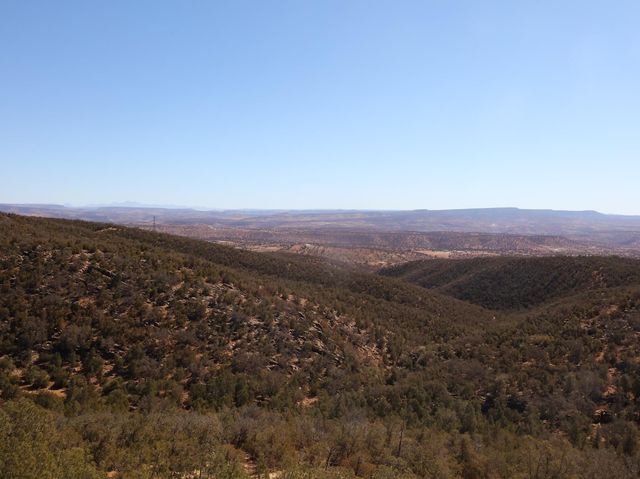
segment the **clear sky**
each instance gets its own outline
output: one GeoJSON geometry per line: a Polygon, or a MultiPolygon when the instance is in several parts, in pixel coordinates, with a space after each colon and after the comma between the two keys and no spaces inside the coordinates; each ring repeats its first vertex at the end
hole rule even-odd
{"type": "Polygon", "coordinates": [[[300,208],[431,209],[504,206],[565,209],[595,209],[603,212],[640,214],[640,2],[636,0],[428,1],[335,0],[175,1],[148,0],[70,1],[0,1],[0,202],[95,204],[128,201],[227,208],[300,208]]]}

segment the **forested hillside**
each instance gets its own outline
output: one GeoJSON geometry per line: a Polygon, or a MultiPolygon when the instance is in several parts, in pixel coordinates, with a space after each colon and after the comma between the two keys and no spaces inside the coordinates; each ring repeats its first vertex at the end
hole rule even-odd
{"type": "Polygon", "coordinates": [[[640,469],[638,434],[640,379],[640,295],[638,263],[618,258],[550,258],[543,263],[505,259],[494,262],[434,261],[384,273],[402,278],[353,272],[339,264],[301,256],[252,253],[209,243],[106,224],[0,215],[0,478],[69,478],[262,477],[311,478],[550,478],[595,477],[604,469],[613,477],[636,477],[640,469]]]}
{"type": "Polygon", "coordinates": [[[415,261],[381,270],[382,276],[402,278],[409,282],[491,309],[520,309],[535,306],[559,298],[586,291],[593,291],[619,286],[640,285],[640,260],[617,257],[573,257],[554,256],[533,258],[503,257],[476,258],[452,261],[446,260],[415,261]]]}

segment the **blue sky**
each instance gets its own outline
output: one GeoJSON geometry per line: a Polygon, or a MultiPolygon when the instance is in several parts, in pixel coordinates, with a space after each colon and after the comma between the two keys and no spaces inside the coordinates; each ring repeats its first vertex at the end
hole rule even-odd
{"type": "Polygon", "coordinates": [[[7,1],[0,4],[0,202],[33,202],[89,204],[129,201],[228,208],[297,208],[430,209],[503,206],[593,210],[640,215],[640,1],[624,1],[331,1],[83,1],[7,1]]]}

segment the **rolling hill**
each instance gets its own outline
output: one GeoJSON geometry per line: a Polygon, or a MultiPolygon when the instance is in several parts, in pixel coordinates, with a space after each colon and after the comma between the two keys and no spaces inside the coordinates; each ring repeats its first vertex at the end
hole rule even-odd
{"type": "Polygon", "coordinates": [[[432,290],[443,293],[491,309],[519,309],[538,305],[554,299],[587,291],[594,291],[626,285],[640,285],[640,260],[616,257],[551,257],[529,258],[496,257],[464,259],[452,261],[436,260],[410,262],[382,270],[381,275],[391,277],[398,277],[432,290]]]}
{"type": "Polygon", "coordinates": [[[605,468],[616,478],[635,477],[640,467],[637,424],[640,413],[640,291],[637,261],[623,258],[499,258],[411,263],[377,275],[355,271],[338,262],[297,255],[257,253],[197,240],[109,224],[0,214],[0,477],[124,477],[223,477],[354,478],[470,478],[593,477],[605,468]]]}

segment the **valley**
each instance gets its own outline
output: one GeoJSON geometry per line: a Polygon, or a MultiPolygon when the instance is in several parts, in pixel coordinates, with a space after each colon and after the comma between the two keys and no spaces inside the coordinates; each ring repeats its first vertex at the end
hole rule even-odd
{"type": "Polygon", "coordinates": [[[506,255],[526,256],[581,255],[614,255],[640,258],[640,217],[605,215],[593,212],[579,212],[506,208],[432,211],[426,210],[386,212],[366,211],[288,211],[232,210],[227,211],[138,207],[104,207],[76,208],[51,205],[6,205],[0,205],[0,211],[27,215],[107,222],[215,242],[257,252],[284,252],[319,257],[372,271],[379,268],[416,260],[435,258],[463,258],[506,255]]]}

